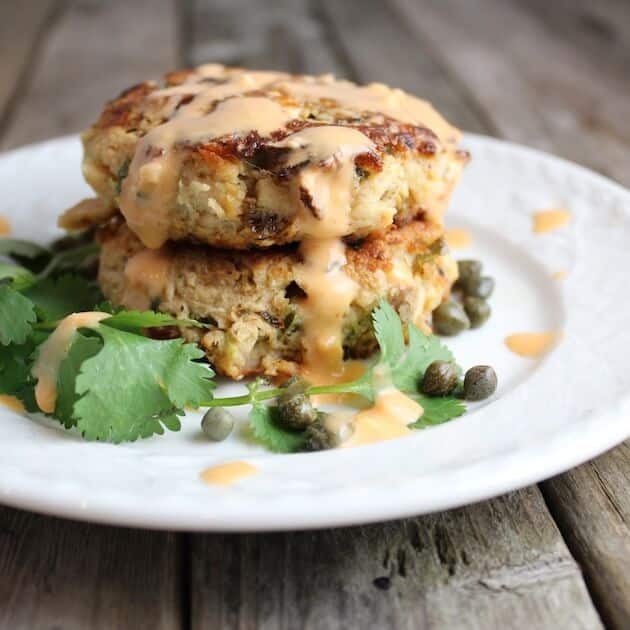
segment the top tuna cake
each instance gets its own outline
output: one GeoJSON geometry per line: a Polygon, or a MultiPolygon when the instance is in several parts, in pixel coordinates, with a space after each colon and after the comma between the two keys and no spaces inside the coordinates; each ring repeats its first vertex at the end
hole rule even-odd
{"type": "Polygon", "coordinates": [[[325,235],[333,224],[335,235],[359,239],[393,224],[400,225],[421,217],[439,221],[468,156],[458,149],[460,134],[426,102],[381,84],[361,86],[327,76],[314,77],[251,71],[208,65],[166,75],[163,83],[147,82],[131,88],[107,104],[99,120],[82,135],[84,150],[83,174],[100,198],[93,206],[84,204],[62,217],[61,225],[72,229],[99,222],[120,208],[129,226],[147,247],[157,248],[167,241],[188,239],[218,247],[237,249],[274,246],[325,235]],[[325,216],[334,208],[349,208],[342,216],[325,216]],[[341,193],[345,199],[330,198],[341,193]],[[330,185],[331,174],[337,184],[330,185]]]}

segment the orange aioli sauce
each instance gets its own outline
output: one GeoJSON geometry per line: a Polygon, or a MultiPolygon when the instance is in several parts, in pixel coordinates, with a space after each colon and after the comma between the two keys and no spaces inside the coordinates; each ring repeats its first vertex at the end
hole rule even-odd
{"type": "MultiPolygon", "coordinates": [[[[214,102],[223,87],[229,95],[230,85],[210,88],[186,105],[179,108],[168,121],[150,130],[138,143],[129,168],[129,173],[123,182],[120,198],[120,209],[130,227],[148,248],[159,248],[165,243],[169,235],[171,210],[177,205],[178,179],[183,153],[173,149],[180,142],[197,143],[228,135],[246,135],[254,130],[264,137],[287,124],[292,118],[292,111],[267,98],[257,97],[231,98],[219,103],[211,113],[205,115],[205,110],[214,102]]],[[[253,89],[248,85],[242,89],[253,89]]]]}
{"type": "Polygon", "coordinates": [[[200,475],[202,480],[206,483],[212,485],[222,485],[226,486],[235,483],[240,480],[254,475],[258,473],[258,469],[254,466],[244,461],[234,461],[208,468],[202,471],[200,475]]]}
{"type": "Polygon", "coordinates": [[[139,310],[149,310],[152,300],[162,298],[171,282],[172,262],[169,252],[164,249],[155,250],[147,249],[141,251],[130,258],[127,262],[124,273],[125,279],[125,289],[120,303],[129,308],[139,310]]]}
{"type": "Polygon", "coordinates": [[[23,403],[17,398],[13,396],[9,395],[0,395],[0,405],[1,405],[13,411],[20,413],[24,413],[25,409],[23,403]]]}
{"type": "Polygon", "coordinates": [[[12,230],[11,225],[8,219],[9,218],[3,217],[5,216],[0,216],[0,236],[6,236],[10,235],[12,230]]]}
{"type": "MultiPolygon", "coordinates": [[[[423,415],[423,409],[421,405],[404,394],[394,387],[390,386],[380,391],[377,395],[373,406],[358,413],[353,417],[354,425],[354,431],[349,439],[341,443],[341,448],[347,448],[364,445],[406,436],[413,432],[408,426],[416,421],[423,415]]],[[[334,424],[338,418],[336,414],[332,414],[326,421],[329,429],[335,429],[334,424]]]]}
{"type": "Polygon", "coordinates": [[[556,332],[534,332],[532,333],[519,333],[510,335],[505,338],[505,344],[513,353],[526,358],[537,358],[543,355],[553,348],[559,339],[560,335],[556,332]]]}
{"type": "Polygon", "coordinates": [[[455,228],[446,231],[444,235],[447,244],[450,249],[464,249],[471,246],[473,240],[471,233],[464,229],[455,228]]]}
{"type": "Polygon", "coordinates": [[[82,312],[72,314],[63,319],[47,340],[41,345],[39,354],[32,369],[32,375],[38,380],[35,389],[35,396],[37,404],[41,411],[48,413],[54,412],[57,398],[57,385],[59,368],[71,345],[76,332],[81,328],[93,328],[103,319],[112,316],[108,313],[96,312],[82,312]]]}
{"type": "Polygon", "coordinates": [[[569,223],[572,216],[569,210],[562,208],[555,208],[553,209],[543,210],[535,212],[533,216],[533,229],[534,233],[545,233],[553,231],[569,223]]]}
{"type": "MultiPolygon", "coordinates": [[[[361,87],[346,81],[337,81],[331,76],[293,78],[285,73],[236,70],[226,72],[222,65],[208,64],[198,68],[181,84],[155,91],[149,94],[165,122],[152,129],[137,143],[127,176],[122,184],[120,208],[129,226],[148,248],[158,249],[169,237],[171,209],[177,204],[178,183],[184,152],[176,150],[178,144],[194,144],[224,137],[242,137],[255,130],[263,139],[278,131],[286,132],[287,125],[297,117],[298,108],[284,104],[297,100],[316,102],[327,98],[342,107],[357,108],[373,120],[389,116],[403,122],[429,127],[443,144],[454,144],[459,140],[460,132],[450,125],[425,101],[381,84],[361,87]],[[280,103],[255,91],[270,88],[288,97],[280,103]],[[190,96],[186,103],[182,96],[190,96]]],[[[354,157],[376,150],[373,142],[357,129],[333,124],[319,124],[290,134],[273,144],[285,150],[286,167],[301,167],[291,183],[300,226],[305,236],[300,247],[303,262],[297,271],[297,282],[307,295],[300,306],[304,322],[303,344],[305,369],[316,383],[343,373],[342,325],[344,316],[358,292],[358,286],[345,272],[345,247],[341,239],[349,231],[352,193],[355,180],[354,157]]]]}

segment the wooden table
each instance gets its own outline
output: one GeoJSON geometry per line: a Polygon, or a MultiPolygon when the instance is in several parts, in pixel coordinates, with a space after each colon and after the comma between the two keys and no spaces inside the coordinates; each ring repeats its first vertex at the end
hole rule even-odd
{"type": "MultiPolygon", "coordinates": [[[[0,507],[0,629],[249,628],[576,628],[630,628],[630,447],[628,442],[594,461],[536,486],[466,508],[382,525],[329,531],[260,535],[191,535],[123,529],[76,523],[0,507]]],[[[111,0],[5,0],[0,8],[0,147],[6,149],[43,138],[79,130],[95,118],[103,102],[127,86],[174,67],[208,61],[313,73],[331,72],[360,81],[382,80],[429,98],[451,120],[466,130],[490,134],[555,152],[630,185],[630,3],[625,0],[608,1],[426,0],[351,1],[267,0],[111,0]]]]}

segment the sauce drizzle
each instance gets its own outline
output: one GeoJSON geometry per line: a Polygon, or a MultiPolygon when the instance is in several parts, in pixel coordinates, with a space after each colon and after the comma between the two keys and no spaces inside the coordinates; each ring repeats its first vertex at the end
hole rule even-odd
{"type": "Polygon", "coordinates": [[[38,356],[32,369],[32,376],[38,380],[35,389],[35,399],[40,410],[46,413],[54,413],[57,397],[57,384],[59,367],[66,355],[79,328],[93,328],[103,319],[111,316],[110,314],[101,312],[83,312],[72,314],[63,319],[47,340],[41,345],[38,356]]]}

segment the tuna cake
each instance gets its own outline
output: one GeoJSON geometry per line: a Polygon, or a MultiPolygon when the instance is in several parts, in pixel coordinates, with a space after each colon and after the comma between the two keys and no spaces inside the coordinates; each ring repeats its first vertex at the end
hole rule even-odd
{"type": "MultiPolygon", "coordinates": [[[[358,85],[326,75],[317,77],[250,71],[208,64],[195,69],[167,74],[162,82],[148,82],[132,87],[107,105],[96,123],[83,133],[85,178],[100,197],[93,212],[78,212],[83,225],[99,222],[119,208],[131,229],[147,247],[158,248],[168,240],[190,240],[229,249],[265,248],[332,234],[359,239],[393,224],[400,225],[426,216],[439,221],[468,156],[457,147],[461,135],[426,102],[381,84],[358,85]]],[[[77,227],[77,211],[62,218],[63,227],[77,227]]]]}
{"type": "Polygon", "coordinates": [[[327,370],[338,343],[344,358],[367,357],[376,348],[370,316],[380,297],[385,297],[398,311],[403,321],[416,323],[426,329],[432,312],[445,298],[457,274],[455,261],[444,251],[441,226],[435,222],[417,220],[400,227],[395,226],[344,247],[340,240],[330,246],[345,264],[330,265],[326,272],[325,300],[321,299],[313,280],[318,271],[308,267],[309,251],[295,245],[248,251],[223,250],[181,242],[172,242],[157,250],[147,249],[119,216],[99,231],[98,239],[101,245],[99,281],[105,296],[115,304],[137,309],[154,308],[177,317],[192,318],[207,323],[208,329],[187,327],[165,331],[199,342],[218,372],[236,379],[253,374],[292,374],[308,363],[306,353],[315,351],[310,363],[327,370]],[[317,346],[323,339],[323,350],[317,346]]]}

